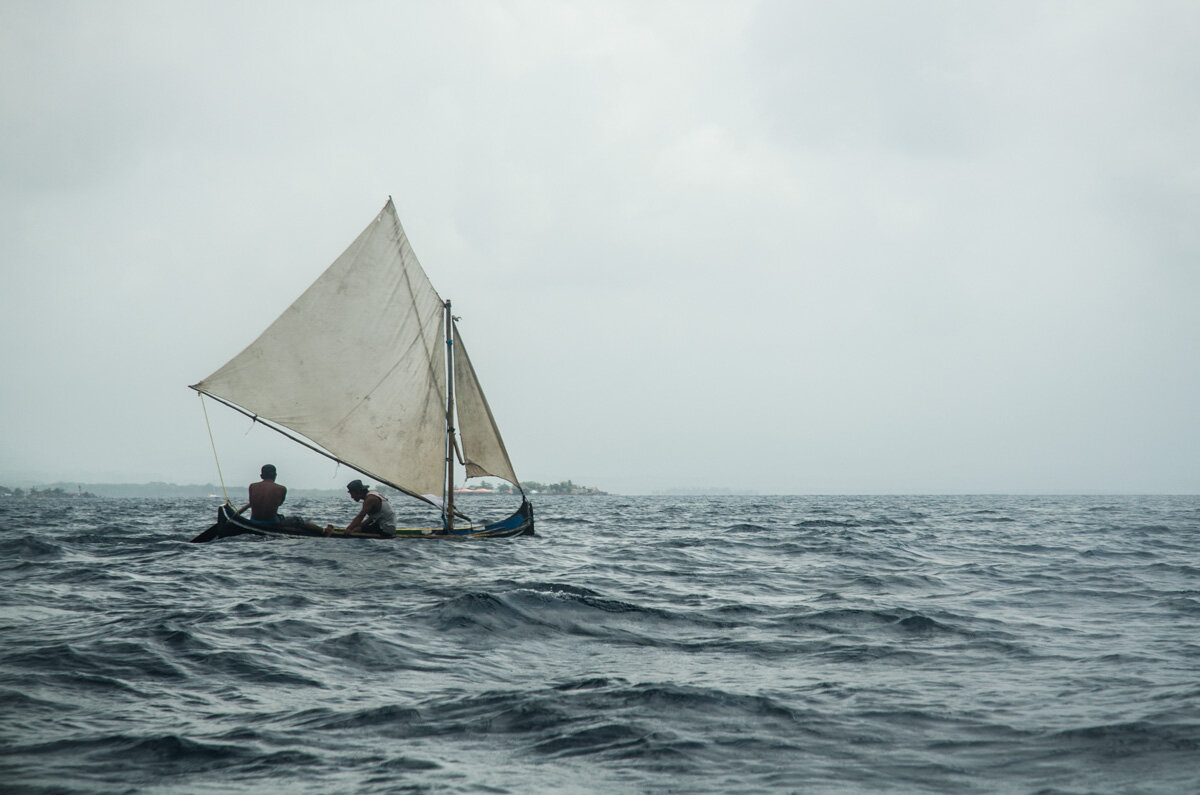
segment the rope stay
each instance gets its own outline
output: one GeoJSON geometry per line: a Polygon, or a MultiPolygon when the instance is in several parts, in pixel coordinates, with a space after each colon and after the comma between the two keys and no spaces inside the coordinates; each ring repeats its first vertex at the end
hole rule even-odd
{"type": "Polygon", "coordinates": [[[197,390],[198,395],[204,416],[209,437],[223,494],[227,504],[231,504],[228,495],[225,483],[221,469],[213,435],[208,415],[203,393],[197,390]]]}

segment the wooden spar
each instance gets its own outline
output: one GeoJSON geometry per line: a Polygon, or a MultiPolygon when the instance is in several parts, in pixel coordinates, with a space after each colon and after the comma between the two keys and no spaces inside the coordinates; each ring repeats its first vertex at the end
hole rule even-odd
{"type": "Polygon", "coordinates": [[[455,438],[454,415],[454,354],[452,328],[453,324],[450,300],[446,300],[444,304],[447,356],[446,373],[447,377],[446,442],[445,503],[444,515],[447,533],[452,531],[454,526],[454,464],[455,438]]]}

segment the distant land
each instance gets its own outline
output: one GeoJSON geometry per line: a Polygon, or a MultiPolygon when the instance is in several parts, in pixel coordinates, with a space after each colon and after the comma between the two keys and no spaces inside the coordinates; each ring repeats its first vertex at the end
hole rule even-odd
{"type": "MultiPolygon", "coordinates": [[[[605,495],[606,493],[595,487],[575,484],[570,480],[554,483],[543,483],[536,481],[524,481],[522,484],[527,493],[562,495],[583,495],[588,496],[605,495]]],[[[512,493],[516,490],[509,483],[501,481],[491,485],[486,480],[482,486],[488,491],[495,493],[512,493]]]]}
{"type": "Polygon", "coordinates": [[[755,496],[760,493],[752,490],[738,490],[720,487],[710,487],[706,488],[676,488],[656,491],[652,493],[657,496],[755,496]]]}
{"type": "MultiPolygon", "coordinates": [[[[23,487],[0,486],[0,497],[44,496],[63,497],[146,498],[203,498],[221,495],[221,487],[211,484],[197,484],[183,485],[171,483],[155,482],[137,484],[57,482],[48,484],[27,485],[23,487]]],[[[305,496],[341,495],[341,491],[309,491],[301,489],[289,489],[289,494],[305,496]]],[[[244,493],[245,487],[241,486],[239,491],[244,493]]]]}
{"type": "MultiPolygon", "coordinates": [[[[180,484],[157,482],[135,484],[58,482],[47,484],[27,483],[13,487],[0,485],[0,498],[163,498],[178,499],[220,497],[223,493],[219,486],[212,484],[180,484]]],[[[547,484],[528,480],[522,484],[528,494],[538,494],[591,496],[606,494],[595,487],[577,485],[568,480],[547,484]]],[[[477,494],[512,493],[513,489],[505,482],[490,482],[486,480],[460,492],[468,495],[477,494]]],[[[288,496],[311,498],[340,497],[345,495],[344,489],[306,489],[289,487],[288,496]]],[[[230,489],[230,494],[245,495],[245,484],[230,489]]],[[[384,492],[392,492],[386,486],[384,492]]]]}

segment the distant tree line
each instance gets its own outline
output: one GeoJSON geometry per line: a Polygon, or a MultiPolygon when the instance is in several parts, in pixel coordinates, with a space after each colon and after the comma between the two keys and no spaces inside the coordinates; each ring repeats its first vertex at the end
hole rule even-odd
{"type": "MultiPolygon", "coordinates": [[[[544,483],[536,481],[528,480],[521,482],[527,493],[534,492],[541,494],[562,495],[604,495],[604,492],[595,487],[578,485],[569,480],[553,483],[544,483]]],[[[497,493],[504,494],[517,493],[517,489],[511,484],[503,481],[497,482],[483,481],[479,487],[497,493]]]]}
{"type": "Polygon", "coordinates": [[[69,498],[82,497],[93,498],[97,496],[89,492],[69,492],[60,487],[40,489],[32,487],[27,490],[20,488],[10,488],[6,486],[0,486],[0,497],[25,498],[69,498]]]}
{"type": "MultiPolygon", "coordinates": [[[[200,498],[216,496],[221,490],[212,484],[196,485],[181,485],[155,482],[143,484],[88,484],[90,490],[85,491],[82,485],[65,487],[61,485],[27,488],[0,486],[0,498],[74,498],[81,497],[94,498],[100,496],[111,498],[142,497],[159,498],[200,498]]],[[[595,487],[578,485],[570,479],[556,483],[544,483],[536,481],[526,481],[522,484],[527,493],[534,493],[554,495],[602,495],[606,493],[595,487]]],[[[517,488],[505,481],[491,481],[486,479],[469,490],[484,490],[497,494],[508,494],[517,493],[517,488]]],[[[336,497],[345,494],[340,490],[322,490],[290,489],[289,494],[298,497],[336,497]]],[[[384,494],[400,493],[380,484],[379,488],[384,494]]]]}

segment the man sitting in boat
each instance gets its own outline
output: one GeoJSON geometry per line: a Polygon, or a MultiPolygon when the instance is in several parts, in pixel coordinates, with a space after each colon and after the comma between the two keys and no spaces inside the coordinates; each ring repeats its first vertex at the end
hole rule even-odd
{"type": "MultiPolygon", "coordinates": [[[[364,503],[359,512],[343,532],[347,534],[366,534],[390,537],[395,535],[395,519],[393,510],[388,501],[381,493],[368,489],[361,480],[355,479],[346,486],[352,499],[364,503]]],[[[327,534],[336,529],[331,524],[326,527],[327,534]]]]}
{"type": "Polygon", "coordinates": [[[264,522],[276,522],[278,517],[278,509],[286,498],[287,489],[283,485],[276,483],[277,471],[275,466],[271,464],[262,465],[260,482],[250,484],[248,488],[249,498],[249,503],[237,513],[242,513],[246,507],[250,507],[252,520],[264,522]]]}
{"type": "Polygon", "coordinates": [[[282,527],[299,528],[320,532],[320,528],[297,516],[286,517],[278,513],[278,509],[286,498],[287,490],[284,485],[276,483],[277,471],[275,465],[267,464],[261,468],[261,480],[248,486],[249,503],[236,513],[240,514],[250,507],[252,521],[275,524],[282,527]]]}

